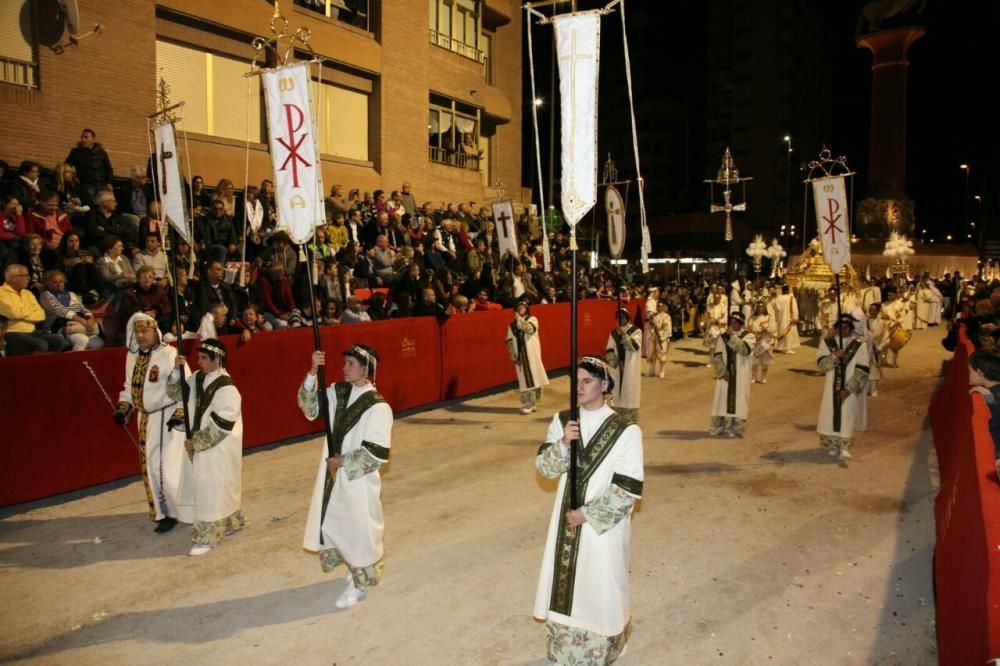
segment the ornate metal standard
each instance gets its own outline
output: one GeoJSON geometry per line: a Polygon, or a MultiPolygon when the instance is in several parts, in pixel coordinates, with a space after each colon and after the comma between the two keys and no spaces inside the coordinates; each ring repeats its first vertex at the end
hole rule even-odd
{"type": "Polygon", "coordinates": [[[746,181],[752,180],[752,177],[741,177],[738,169],[735,164],[728,146],[723,155],[722,163],[715,179],[706,179],[704,182],[710,185],[710,213],[725,212],[725,231],[724,240],[728,242],[733,240],[732,221],[732,211],[746,212],[746,198],[745,185],[746,181]],[[732,186],[736,184],[742,184],[742,202],[737,204],[732,202],[732,186]],[[723,205],[715,204],[714,188],[716,184],[723,186],[723,205]]]}
{"type": "MultiPolygon", "coordinates": [[[[185,356],[184,341],[184,326],[181,320],[179,285],[177,274],[178,231],[173,224],[168,224],[167,251],[173,288],[173,305],[177,352],[181,356],[185,356]]],[[[182,101],[176,104],[170,104],[170,87],[162,76],[157,85],[157,112],[147,116],[148,133],[154,131],[154,127],[166,124],[174,125],[178,119],[176,112],[186,104],[182,101]]],[[[161,192],[166,196],[168,184],[166,161],[175,158],[174,152],[165,152],[157,146],[158,159],[153,162],[152,174],[157,182],[153,182],[153,191],[159,204],[161,192]]],[[[191,435],[191,420],[187,409],[190,390],[183,365],[181,371],[181,386],[185,432],[191,435]]],[[[181,211],[184,219],[175,221],[175,224],[182,224],[191,240],[193,226],[187,219],[191,211],[181,211]]],[[[161,209],[160,219],[172,219],[161,209]]],[[[150,144],[150,153],[154,152],[150,144]]],[[[176,131],[172,128],[171,135],[176,131]]]]}
{"type": "MultiPolygon", "coordinates": [[[[289,22],[281,13],[279,3],[275,0],[274,11],[270,22],[271,38],[255,36],[251,43],[255,54],[250,70],[245,76],[249,77],[263,74],[258,67],[258,61],[262,59],[266,62],[268,52],[273,53],[277,67],[286,66],[294,55],[296,48],[302,48],[312,56],[311,62],[318,64],[318,82],[322,86],[322,58],[318,56],[310,44],[311,32],[305,26],[289,33],[289,22]]],[[[330,420],[326,388],[325,365],[319,365],[317,374],[319,406],[323,421],[328,453],[330,457],[341,454],[339,444],[334,442],[330,420]]],[[[310,302],[316,302],[312,258],[306,257],[307,280],[309,291],[310,302]]],[[[322,346],[319,325],[319,317],[314,314],[312,324],[315,351],[322,351],[322,346]]],[[[247,174],[249,171],[249,135],[248,133],[246,150],[247,160],[247,174]]],[[[246,218],[244,224],[243,243],[246,244],[246,218]]],[[[300,242],[300,257],[307,241],[300,242]]]]}
{"type": "MultiPolygon", "coordinates": [[[[832,159],[831,152],[824,144],[817,160],[810,161],[807,166],[807,175],[803,181],[805,189],[803,202],[808,202],[808,195],[809,186],[814,180],[836,176],[841,176],[852,179],[855,174],[846,164],[847,156],[840,156],[832,159]]],[[[803,223],[802,230],[803,252],[805,252],[807,239],[806,230],[806,224],[808,216],[808,205],[803,205],[803,223]]],[[[853,210],[853,186],[850,190],[851,202],[850,209],[853,210]]]]}
{"type": "MultiPolygon", "coordinates": [[[[834,159],[831,155],[831,151],[824,144],[817,160],[809,161],[807,175],[803,182],[805,187],[804,202],[808,202],[809,192],[814,181],[825,179],[852,179],[855,174],[846,164],[847,156],[840,156],[834,159]]],[[[841,302],[840,265],[833,260],[837,257],[825,255],[826,262],[831,265],[834,277],[834,283],[837,295],[837,312],[838,322],[841,315],[841,302]]],[[[806,238],[806,225],[808,205],[803,206],[803,244],[806,238]]],[[[836,230],[836,217],[832,215],[824,218],[829,226],[836,230]]],[[[841,231],[842,237],[846,236],[848,245],[850,241],[850,227],[846,224],[841,231]]],[[[817,237],[824,238],[825,231],[819,228],[821,219],[817,219],[817,237]]],[[[853,185],[850,189],[850,203],[847,207],[849,211],[853,209],[853,185]]],[[[846,212],[841,212],[845,222],[849,222],[846,212]]],[[[851,269],[850,264],[846,263],[849,274],[851,269]]],[[[806,247],[803,246],[803,255],[806,247]]],[[[846,261],[847,255],[843,255],[846,261]]]]}

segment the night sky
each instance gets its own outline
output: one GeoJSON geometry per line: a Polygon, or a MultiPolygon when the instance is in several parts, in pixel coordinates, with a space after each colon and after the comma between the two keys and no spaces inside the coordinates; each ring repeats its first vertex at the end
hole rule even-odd
{"type": "MultiPolygon", "coordinates": [[[[997,114],[991,101],[997,81],[995,43],[1000,17],[1000,2],[981,3],[964,0],[929,0],[922,12],[911,14],[927,33],[909,51],[907,193],[916,203],[916,235],[926,228],[927,237],[943,243],[946,233],[965,241],[965,211],[966,174],[958,165],[970,164],[968,218],[985,228],[985,239],[1000,238],[1000,222],[996,199],[1000,177],[997,167],[997,114]]],[[[866,195],[871,75],[871,54],[855,45],[855,29],[864,1],[852,0],[824,3],[801,0],[782,0],[795,3],[799,12],[814,12],[823,28],[823,51],[829,62],[821,74],[833,100],[820,129],[836,155],[845,155],[856,173],[855,202],[866,195]]],[[[702,81],[708,30],[706,4],[723,11],[735,0],[682,0],[667,2],[628,0],[627,15],[636,89],[640,91],[652,86],[673,85],[697,98],[702,81]]],[[[600,127],[623,120],[611,111],[625,94],[624,84],[614,72],[621,56],[621,19],[616,12],[602,20],[601,105],[600,127]]],[[[549,104],[552,27],[536,26],[533,33],[538,94],[549,104]]],[[[524,185],[535,186],[535,165],[530,110],[531,95],[525,37],[524,82],[524,185]]],[[[695,151],[675,156],[694,182],[713,176],[718,164],[708,165],[695,151]]],[[[547,109],[544,105],[540,116],[544,177],[548,178],[547,154],[549,141],[547,109]]],[[[673,117],[696,122],[697,109],[679,95],[673,117]]],[[[691,186],[684,209],[702,210],[707,202],[707,193],[691,186]]],[[[752,7],[767,10],[780,0],[756,0],[752,7]]],[[[620,170],[630,170],[631,160],[624,154],[616,156],[620,170]]],[[[578,0],[578,9],[596,8],[607,3],[578,0]]],[[[811,151],[794,155],[798,163],[816,158],[811,151]]],[[[636,114],[645,113],[641,97],[636,98],[636,114]]],[[[644,141],[640,135],[640,160],[644,141]]],[[[567,2],[558,11],[569,11],[567,2]]]]}

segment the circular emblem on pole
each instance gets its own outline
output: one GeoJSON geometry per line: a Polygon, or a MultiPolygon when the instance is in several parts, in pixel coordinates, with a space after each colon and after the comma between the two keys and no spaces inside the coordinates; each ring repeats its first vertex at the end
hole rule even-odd
{"type": "Polygon", "coordinates": [[[624,202],[617,188],[613,186],[608,186],[605,191],[605,208],[608,226],[608,243],[611,256],[616,259],[620,258],[624,251],[626,235],[625,224],[625,213],[624,202]]]}

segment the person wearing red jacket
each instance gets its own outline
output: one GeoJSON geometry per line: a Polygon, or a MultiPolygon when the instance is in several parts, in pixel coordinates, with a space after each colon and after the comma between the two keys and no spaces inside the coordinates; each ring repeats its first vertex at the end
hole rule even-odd
{"type": "Polygon", "coordinates": [[[68,216],[61,210],[58,192],[46,191],[40,195],[37,208],[31,212],[25,221],[25,225],[28,231],[35,233],[42,237],[46,250],[54,251],[59,248],[63,235],[73,229],[68,216]]]}
{"type": "Polygon", "coordinates": [[[271,263],[258,276],[255,283],[259,291],[264,317],[276,328],[288,328],[288,320],[292,310],[295,309],[295,303],[290,284],[286,276],[284,267],[278,263],[271,263]]]}
{"type": "Polygon", "coordinates": [[[122,302],[122,319],[128,321],[135,312],[143,312],[156,320],[160,330],[170,330],[173,323],[173,308],[169,298],[167,289],[155,283],[155,269],[149,265],[143,265],[136,271],[136,286],[125,291],[122,302]]]}
{"type": "Polygon", "coordinates": [[[2,207],[0,207],[0,243],[6,243],[8,247],[26,233],[26,227],[22,207],[17,197],[11,194],[6,194],[2,200],[2,207]]]}

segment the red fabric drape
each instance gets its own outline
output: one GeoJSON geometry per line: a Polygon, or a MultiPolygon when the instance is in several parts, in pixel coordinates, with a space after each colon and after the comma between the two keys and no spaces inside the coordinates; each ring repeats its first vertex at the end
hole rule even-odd
{"type": "Polygon", "coordinates": [[[942,484],[934,507],[937,530],[934,565],[939,662],[943,665],[983,664],[1000,656],[1000,489],[994,469],[994,446],[989,430],[989,410],[981,396],[969,396],[967,359],[973,348],[963,331],[950,367],[931,405],[930,414],[942,484]]]}
{"type": "MultiPolygon", "coordinates": [[[[99,484],[139,473],[138,457],[82,363],[88,362],[115,403],[124,384],[124,348],[0,360],[0,384],[4,393],[0,405],[0,430],[5,463],[0,466],[0,507],[99,484]]],[[[378,350],[382,359],[376,386],[396,412],[492,388],[516,381],[504,340],[511,310],[456,315],[442,326],[433,316],[321,328],[322,346],[328,353],[327,381],[341,379],[341,352],[354,342],[363,342],[378,350]]],[[[307,422],[297,407],[296,391],[308,368],[313,345],[312,330],[307,328],[255,335],[248,344],[239,344],[237,335],[222,338],[230,351],[227,367],[243,397],[244,447],[249,448],[322,431],[321,422],[307,422]]],[[[534,306],[533,313],[539,318],[545,366],[553,371],[569,365],[569,304],[534,306]]],[[[600,354],[614,321],[615,301],[584,301],[580,303],[579,353],[600,354]]],[[[195,369],[197,357],[194,345],[189,343],[189,364],[195,369]]]]}

